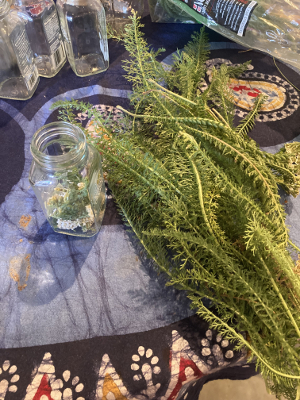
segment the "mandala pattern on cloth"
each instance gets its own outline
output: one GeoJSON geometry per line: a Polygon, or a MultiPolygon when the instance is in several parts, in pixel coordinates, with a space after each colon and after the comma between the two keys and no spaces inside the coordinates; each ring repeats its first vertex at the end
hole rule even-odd
{"type": "MultiPolygon", "coordinates": [[[[235,104],[237,107],[235,111],[237,116],[244,118],[252,108],[257,97],[261,94],[266,96],[265,102],[257,118],[257,121],[264,122],[281,120],[290,116],[299,108],[300,102],[299,94],[289,83],[280,77],[273,75],[256,72],[253,71],[253,66],[249,65],[249,72],[244,72],[239,79],[230,78],[229,88],[232,90],[235,104]]],[[[207,72],[209,83],[211,80],[213,67],[218,68],[221,64],[225,64],[229,66],[236,66],[239,64],[233,64],[230,60],[221,58],[214,58],[206,62],[207,68],[207,72]]],[[[201,86],[202,91],[208,87],[207,83],[203,82],[201,86]]]]}
{"type": "MultiPolygon", "coordinates": [[[[93,108],[98,111],[102,114],[103,118],[111,117],[113,121],[117,121],[118,120],[123,116],[123,112],[115,107],[103,104],[97,104],[92,107],[93,108]]],[[[84,123],[87,120],[88,116],[88,112],[84,112],[82,113],[78,113],[76,119],[80,122],[84,123]]]]}

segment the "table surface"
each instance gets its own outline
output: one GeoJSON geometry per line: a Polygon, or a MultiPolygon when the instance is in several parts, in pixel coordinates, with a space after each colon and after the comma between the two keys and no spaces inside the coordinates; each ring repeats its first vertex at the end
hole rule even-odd
{"type": "MultiPolygon", "coordinates": [[[[27,180],[32,159],[29,149],[31,139],[35,131],[46,123],[57,120],[57,111],[50,111],[50,107],[56,100],[79,99],[88,101],[106,113],[113,112],[117,118],[116,105],[129,106],[130,84],[124,79],[121,61],[128,56],[122,45],[109,40],[110,66],[106,72],[85,78],[76,77],[67,63],[55,77],[50,79],[42,78],[34,96],[26,102],[0,99],[0,305],[0,371],[11,379],[10,386],[4,387],[4,375],[0,375],[0,399],[59,399],[67,383],[78,399],[174,398],[185,380],[198,377],[238,363],[244,355],[232,351],[232,346],[191,311],[185,293],[165,286],[166,278],[158,274],[151,261],[144,256],[141,246],[130,230],[125,227],[117,213],[112,197],[108,192],[106,210],[102,227],[98,235],[91,238],[79,238],[53,233],[27,180]],[[22,373],[16,374],[12,364],[22,373]],[[70,374],[76,378],[67,379],[70,374]]],[[[299,94],[278,72],[271,57],[259,52],[239,52],[242,48],[208,29],[211,46],[210,67],[221,62],[241,63],[251,59],[253,67],[243,77],[247,90],[237,87],[235,95],[249,101],[254,87],[269,94],[271,109],[261,114],[251,136],[266,150],[276,152],[286,141],[299,140],[299,94]]],[[[155,48],[164,46],[166,51],[159,59],[170,65],[173,52],[183,47],[194,31],[199,31],[199,25],[172,24],[153,24],[146,15],[144,32],[149,43],[155,48]]],[[[292,199],[283,194],[282,201],[286,200],[287,222],[292,240],[300,246],[299,229],[300,199],[292,199]]],[[[300,76],[287,66],[278,62],[283,74],[299,88],[300,76]]],[[[237,117],[242,117],[246,110],[237,107],[237,117]]],[[[79,114],[78,119],[85,124],[88,118],[79,114]]],[[[244,376],[237,369],[234,376],[244,376]]]]}

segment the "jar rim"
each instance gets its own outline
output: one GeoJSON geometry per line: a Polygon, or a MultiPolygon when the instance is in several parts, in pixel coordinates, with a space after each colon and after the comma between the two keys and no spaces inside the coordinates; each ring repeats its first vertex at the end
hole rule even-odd
{"type": "Polygon", "coordinates": [[[35,132],[32,138],[30,146],[30,150],[34,160],[39,164],[46,169],[63,169],[79,162],[84,157],[87,145],[86,142],[86,138],[84,132],[77,126],[65,121],[56,121],[43,126],[35,132]],[[59,135],[72,137],[74,145],[67,153],[60,155],[50,155],[43,152],[47,147],[46,144],[52,137],[54,140],[51,144],[55,143],[55,136],[59,135]]]}
{"type": "Polygon", "coordinates": [[[77,6],[87,6],[91,3],[90,2],[89,0],[64,0],[61,2],[68,5],[77,6]]]}

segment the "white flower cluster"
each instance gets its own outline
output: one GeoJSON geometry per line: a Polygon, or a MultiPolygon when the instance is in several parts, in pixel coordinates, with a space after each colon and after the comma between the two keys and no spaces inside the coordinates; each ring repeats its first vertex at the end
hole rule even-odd
{"type": "Polygon", "coordinates": [[[64,220],[60,218],[57,220],[58,228],[61,229],[70,230],[74,230],[78,227],[80,227],[85,231],[89,228],[91,227],[94,222],[94,217],[91,205],[87,205],[89,206],[86,206],[86,210],[88,213],[88,217],[74,220],[64,220]]]}

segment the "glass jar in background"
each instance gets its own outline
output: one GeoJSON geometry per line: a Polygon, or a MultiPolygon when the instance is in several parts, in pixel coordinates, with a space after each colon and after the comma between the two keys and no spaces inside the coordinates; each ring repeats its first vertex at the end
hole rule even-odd
{"type": "Polygon", "coordinates": [[[105,209],[106,200],[104,179],[102,169],[101,157],[98,151],[86,143],[85,135],[81,129],[67,122],[54,122],[44,126],[34,134],[30,148],[33,158],[29,176],[29,181],[42,208],[51,226],[56,232],[70,235],[91,237],[96,234],[100,229],[105,209]]]}
{"type": "Polygon", "coordinates": [[[57,0],[56,4],[61,26],[67,58],[75,74],[79,76],[86,76],[99,73],[104,71],[108,68],[109,62],[109,58],[106,27],[105,11],[100,0],[57,0]]]}
{"type": "Polygon", "coordinates": [[[19,15],[17,11],[10,8],[10,3],[6,0],[0,0],[0,97],[19,100],[26,100],[31,98],[36,89],[39,82],[39,77],[37,68],[34,62],[33,54],[25,28],[25,23],[19,15]]]}
{"type": "Polygon", "coordinates": [[[136,11],[138,16],[142,16],[144,9],[144,0],[101,0],[104,7],[106,15],[106,21],[108,29],[114,31],[118,34],[122,34],[124,32],[124,28],[126,24],[130,23],[129,16],[133,15],[132,14],[132,10],[136,11]]]}
{"type": "Polygon", "coordinates": [[[26,30],[34,55],[39,74],[41,76],[49,78],[55,76],[63,66],[66,60],[62,37],[55,5],[53,0],[15,0],[14,6],[21,11],[20,16],[23,16],[26,22],[26,30]]]}

